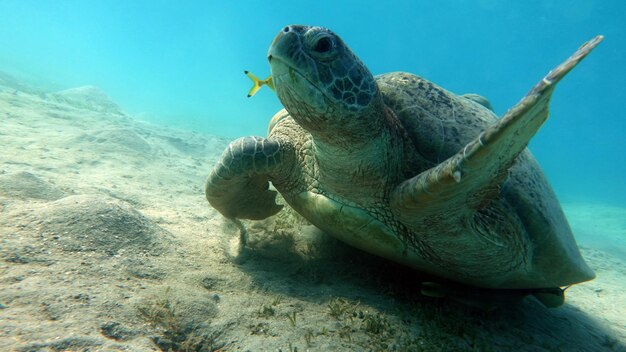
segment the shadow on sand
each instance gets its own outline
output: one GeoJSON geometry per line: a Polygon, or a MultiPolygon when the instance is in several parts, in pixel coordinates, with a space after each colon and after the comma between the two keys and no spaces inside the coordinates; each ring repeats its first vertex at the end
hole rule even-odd
{"type": "Polygon", "coordinates": [[[317,303],[327,307],[333,299],[340,298],[347,302],[358,302],[359,308],[377,311],[389,321],[397,322],[392,331],[404,331],[414,335],[422,346],[436,346],[443,350],[464,350],[569,351],[626,351],[626,346],[617,334],[599,320],[567,302],[559,308],[547,308],[532,297],[488,311],[464,305],[450,300],[426,297],[420,294],[421,283],[430,279],[410,269],[360,251],[343,244],[320,232],[316,234],[317,242],[303,245],[288,235],[275,237],[270,241],[253,241],[234,261],[259,287],[273,294],[317,303]],[[446,349],[447,345],[457,347],[452,349],[446,349]]]}

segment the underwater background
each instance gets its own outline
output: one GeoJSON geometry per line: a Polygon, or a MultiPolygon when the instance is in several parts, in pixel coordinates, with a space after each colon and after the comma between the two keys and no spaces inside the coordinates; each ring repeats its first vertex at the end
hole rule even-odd
{"type": "Polygon", "coordinates": [[[108,1],[4,0],[0,2],[0,70],[38,82],[43,89],[56,90],[92,84],[106,92],[128,112],[135,117],[169,126],[233,138],[248,135],[265,135],[268,119],[282,106],[273,92],[265,88],[251,100],[245,97],[251,83],[242,71],[250,70],[263,79],[270,72],[265,53],[275,34],[286,24],[324,25],[339,34],[374,74],[396,71],[408,71],[424,77],[455,93],[476,93],[488,97],[499,116],[519,100],[544,75],[585,41],[601,33],[606,40],[558,86],[551,108],[551,117],[530,145],[556,191],[561,201],[592,202],[626,207],[626,120],[624,112],[626,68],[626,2],[617,0],[536,0],[519,2],[490,0],[400,1],[256,1],[219,2],[215,1],[108,1]]]}
{"type": "Polygon", "coordinates": [[[626,122],[624,111],[626,99],[626,0],[554,0],[500,1],[494,0],[326,1],[0,0],[0,351],[230,351],[626,351],[626,229],[626,122]],[[549,309],[531,296],[515,303],[486,291],[451,292],[449,297],[432,297],[419,273],[341,243],[297,216],[289,207],[267,219],[234,225],[206,203],[203,183],[230,141],[241,136],[265,135],[269,119],[281,106],[274,92],[264,86],[253,98],[246,98],[252,82],[242,72],[247,69],[263,79],[271,72],[265,55],[274,36],[288,24],[319,25],[337,32],[374,74],[407,70],[458,94],[477,93],[488,98],[500,116],[516,103],[541,79],[586,41],[600,34],[606,39],[558,85],[552,99],[550,118],[529,144],[557,194],[585,261],[596,272],[596,279],[568,287],[564,305],[549,309]]]}

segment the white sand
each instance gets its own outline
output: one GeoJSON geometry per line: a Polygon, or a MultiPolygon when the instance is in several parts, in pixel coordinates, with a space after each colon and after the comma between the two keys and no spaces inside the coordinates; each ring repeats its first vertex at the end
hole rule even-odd
{"type": "Polygon", "coordinates": [[[626,350],[626,317],[625,210],[598,205],[572,204],[565,207],[584,245],[583,254],[598,274],[597,280],[570,288],[566,305],[548,310],[533,300],[485,313],[452,302],[419,296],[416,273],[352,249],[327,237],[288,211],[261,222],[248,222],[252,249],[238,255],[237,229],[206,204],[203,187],[206,175],[228,143],[225,139],[141,123],[126,115],[96,87],[79,88],[52,94],[38,93],[6,80],[0,82],[0,351],[158,350],[223,351],[367,351],[372,350],[423,351],[577,351],[626,350]]]}

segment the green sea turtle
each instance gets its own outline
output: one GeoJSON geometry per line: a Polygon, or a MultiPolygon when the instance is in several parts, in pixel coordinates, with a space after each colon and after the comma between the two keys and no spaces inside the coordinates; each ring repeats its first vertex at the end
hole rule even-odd
{"type": "MultiPolygon", "coordinates": [[[[532,293],[551,306],[561,305],[563,296],[560,287],[589,280],[595,276],[581,256],[567,221],[553,192],[537,163],[525,146],[547,118],[550,98],[556,84],[603,39],[599,36],[581,46],[569,59],[549,73],[516,105],[498,120],[486,98],[472,94],[460,97],[414,74],[397,72],[374,76],[337,35],[325,28],[293,25],[283,28],[272,42],[268,55],[275,90],[284,108],[271,119],[268,138],[246,137],[231,142],[206,182],[206,196],[210,204],[228,219],[262,219],[276,214],[282,207],[275,202],[276,192],[269,188],[270,181],[290,206],[316,226],[350,245],[444,279],[478,288],[532,293]]],[[[430,284],[423,292],[437,296],[451,290],[430,284]]]]}

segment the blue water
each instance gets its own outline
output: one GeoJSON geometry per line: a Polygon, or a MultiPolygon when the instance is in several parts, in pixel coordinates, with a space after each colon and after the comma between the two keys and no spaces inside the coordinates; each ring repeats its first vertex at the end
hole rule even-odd
{"type": "Polygon", "coordinates": [[[626,99],[626,27],[624,19],[626,0],[558,0],[501,1],[495,0],[398,1],[229,1],[1,0],[0,5],[0,69],[30,75],[57,89],[96,84],[133,115],[172,126],[232,137],[265,134],[267,121],[281,105],[270,89],[264,89],[252,99],[245,98],[250,83],[242,72],[245,68],[263,77],[270,72],[265,56],[272,38],[284,25],[295,23],[325,26],[339,33],[375,74],[398,70],[407,71],[423,76],[454,92],[461,93],[474,92],[488,97],[499,114],[517,102],[547,71],[570,55],[580,44],[598,34],[605,34],[606,40],[559,85],[552,104],[552,116],[530,145],[562,201],[598,201],[626,207],[626,120],[624,110],[626,99]]]}

